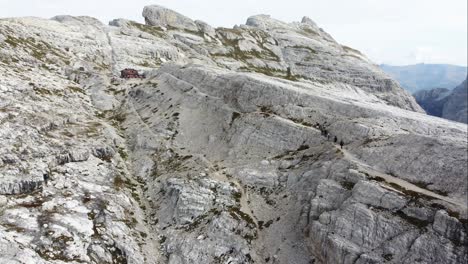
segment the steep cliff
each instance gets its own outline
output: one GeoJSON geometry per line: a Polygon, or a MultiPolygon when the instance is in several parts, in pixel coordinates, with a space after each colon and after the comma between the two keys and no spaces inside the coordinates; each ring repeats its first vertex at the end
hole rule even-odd
{"type": "Polygon", "coordinates": [[[440,88],[426,91],[420,91],[414,94],[414,96],[417,102],[428,114],[467,124],[468,105],[467,80],[452,90],[440,88]]]}
{"type": "Polygon", "coordinates": [[[465,81],[454,89],[452,93],[448,97],[443,109],[442,117],[447,119],[452,120],[459,122],[468,123],[468,92],[467,81],[465,78],[465,81]]]}
{"type": "Polygon", "coordinates": [[[450,89],[440,88],[429,90],[422,90],[417,92],[413,95],[415,98],[417,103],[430,115],[435,116],[442,117],[443,108],[448,99],[448,97],[451,93],[450,89]]]}

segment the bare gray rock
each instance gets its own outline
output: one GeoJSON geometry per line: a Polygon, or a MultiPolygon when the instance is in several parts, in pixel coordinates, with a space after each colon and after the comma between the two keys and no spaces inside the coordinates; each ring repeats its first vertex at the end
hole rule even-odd
{"type": "Polygon", "coordinates": [[[354,186],[353,191],[353,197],[358,202],[380,208],[384,208],[392,211],[396,211],[403,208],[406,205],[407,201],[406,199],[389,190],[386,190],[377,184],[365,181],[360,181],[354,186]]]}
{"type": "Polygon", "coordinates": [[[168,26],[177,28],[182,29],[197,31],[198,28],[194,21],[174,11],[161,6],[152,5],[145,7],[142,14],[145,19],[146,24],[152,26],[162,26],[166,27],[168,26]]]}
{"type": "Polygon", "coordinates": [[[435,215],[433,226],[433,229],[439,234],[453,241],[458,244],[464,245],[466,242],[466,232],[465,228],[462,223],[459,222],[456,218],[449,216],[446,211],[440,210],[435,215]]]}
{"type": "Polygon", "coordinates": [[[88,17],[59,16],[51,20],[35,18],[0,19],[0,108],[0,263],[49,263],[299,263],[465,263],[468,255],[466,248],[466,125],[426,116],[411,97],[360,52],[341,45],[306,17],[301,22],[285,23],[264,15],[249,18],[247,24],[230,29],[216,28],[161,7],[153,6],[144,9],[147,25],[124,19],[113,20],[108,27],[88,17]],[[146,79],[122,79],[118,76],[121,69],[129,67],[145,72],[146,79]],[[334,136],[345,142],[343,149],[333,142],[334,136]],[[321,135],[325,130],[331,137],[321,135]]]}

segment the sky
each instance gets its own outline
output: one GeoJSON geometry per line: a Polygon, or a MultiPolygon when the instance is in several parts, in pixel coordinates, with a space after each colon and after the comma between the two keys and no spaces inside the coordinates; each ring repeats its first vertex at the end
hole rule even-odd
{"type": "Polygon", "coordinates": [[[122,18],[143,22],[141,15],[144,5],[157,4],[174,10],[193,19],[203,20],[214,26],[230,27],[245,23],[248,17],[257,14],[267,14],[286,22],[300,21],[303,16],[308,16],[340,43],[358,49],[378,64],[404,65],[422,63],[453,64],[467,66],[467,0],[281,0],[233,0],[229,1],[215,0],[0,0],[0,17],[34,16],[48,18],[58,15],[86,15],[95,17],[107,24],[111,19],[122,18]]]}

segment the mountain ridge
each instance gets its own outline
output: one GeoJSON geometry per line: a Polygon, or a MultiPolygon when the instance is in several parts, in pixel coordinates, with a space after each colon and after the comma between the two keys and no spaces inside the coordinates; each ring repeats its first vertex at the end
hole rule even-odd
{"type": "Polygon", "coordinates": [[[414,94],[417,102],[426,110],[428,114],[435,116],[440,117],[458,122],[467,123],[467,83],[466,78],[463,82],[452,90],[440,88],[424,91],[420,91],[414,94]]]}
{"type": "Polygon", "coordinates": [[[420,63],[420,64],[397,66],[382,64],[380,66],[385,72],[397,80],[400,84],[403,87],[411,93],[417,92],[420,90],[430,90],[436,88],[441,88],[452,89],[462,82],[467,77],[467,66],[462,66],[447,64],[428,64],[420,63]]]}
{"type": "Polygon", "coordinates": [[[285,23],[263,15],[249,18],[248,23],[231,29],[215,28],[162,7],[149,6],[144,9],[145,18],[152,26],[123,19],[112,20],[109,27],[89,17],[58,16],[50,20],[31,18],[0,19],[0,225],[0,263],[55,263],[311,263],[412,263],[416,262],[463,263],[468,259],[466,246],[467,125],[425,115],[412,96],[358,51],[341,45],[306,17],[301,22],[285,23]],[[145,73],[146,79],[119,79],[120,69],[133,68],[145,73]]]}

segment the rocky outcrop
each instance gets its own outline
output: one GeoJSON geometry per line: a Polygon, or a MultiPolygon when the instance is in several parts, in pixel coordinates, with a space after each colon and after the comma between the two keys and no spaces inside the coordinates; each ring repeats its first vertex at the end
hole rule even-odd
{"type": "Polygon", "coordinates": [[[18,179],[11,179],[12,177],[3,176],[2,182],[0,184],[0,195],[10,195],[27,194],[32,192],[36,190],[41,187],[44,181],[43,177],[39,176],[37,177],[18,179]]]}
{"type": "Polygon", "coordinates": [[[57,160],[58,164],[62,165],[66,163],[73,162],[79,162],[88,160],[90,155],[89,151],[85,149],[75,149],[77,150],[68,151],[57,156],[57,160]]]}
{"type": "Polygon", "coordinates": [[[142,14],[145,19],[146,24],[153,26],[172,27],[185,30],[197,31],[198,28],[194,21],[174,11],[161,6],[155,5],[145,7],[142,14]]]}
{"type": "Polygon", "coordinates": [[[434,231],[459,245],[465,245],[467,241],[466,240],[466,227],[461,223],[454,217],[449,216],[447,212],[441,210],[436,213],[434,221],[433,226],[434,231]]]}
{"type": "Polygon", "coordinates": [[[367,204],[374,207],[379,208],[384,208],[391,211],[397,211],[406,206],[407,200],[403,197],[390,190],[387,190],[381,187],[377,184],[373,184],[368,182],[358,182],[353,189],[353,198],[360,203],[367,204]]]}
{"type": "Polygon", "coordinates": [[[205,22],[198,20],[196,20],[195,23],[197,26],[199,31],[204,32],[202,33],[206,34],[211,37],[216,37],[216,33],[215,29],[205,22]]]}
{"type": "Polygon", "coordinates": [[[300,22],[285,23],[263,15],[250,18],[246,24],[231,29],[213,28],[199,20],[195,22],[167,9],[153,6],[145,9],[148,26],[120,18],[106,26],[86,17],[57,17],[52,20],[29,18],[0,20],[0,71],[5,74],[0,80],[0,206],[0,262],[51,263],[299,263],[465,263],[467,259],[466,240],[467,138],[466,125],[424,115],[409,95],[358,51],[341,45],[307,17],[300,22]],[[118,78],[119,70],[128,66],[145,72],[146,79],[125,80],[118,78]],[[332,141],[335,137],[345,143],[342,149],[332,141]],[[325,129],[331,138],[323,136],[325,129]]]}

